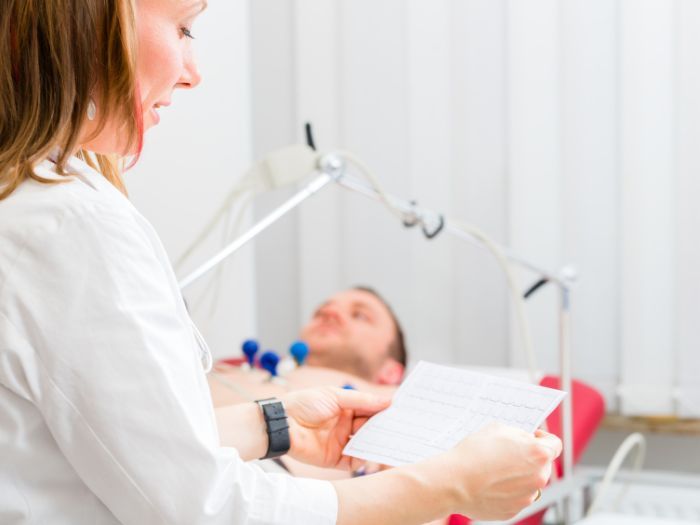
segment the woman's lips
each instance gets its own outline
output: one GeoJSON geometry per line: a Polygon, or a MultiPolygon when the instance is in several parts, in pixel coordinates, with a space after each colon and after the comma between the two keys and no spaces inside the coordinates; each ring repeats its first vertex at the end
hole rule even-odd
{"type": "Polygon", "coordinates": [[[149,111],[151,115],[154,125],[160,123],[160,117],[158,111],[161,107],[169,106],[171,101],[164,101],[162,102],[158,102],[153,105],[149,111]]]}

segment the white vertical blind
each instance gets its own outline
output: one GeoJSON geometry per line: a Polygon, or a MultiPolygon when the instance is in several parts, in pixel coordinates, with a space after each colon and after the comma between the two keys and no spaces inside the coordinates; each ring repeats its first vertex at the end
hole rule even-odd
{"type": "Polygon", "coordinates": [[[621,192],[620,213],[622,224],[621,252],[620,256],[622,305],[621,374],[620,396],[623,411],[627,413],[668,413],[673,410],[672,397],[676,341],[674,321],[676,310],[674,289],[676,232],[674,227],[675,171],[675,95],[674,91],[675,61],[675,3],[664,0],[623,0],[620,4],[620,114],[620,166],[621,192]]]}
{"type": "MultiPolygon", "coordinates": [[[[421,0],[409,0],[406,4],[407,15],[406,26],[408,114],[409,147],[408,152],[407,185],[421,204],[437,210],[448,210],[451,203],[453,178],[448,175],[452,173],[451,112],[451,2],[447,0],[434,0],[428,3],[421,0]]],[[[443,352],[451,359],[460,351],[453,345],[456,316],[446,315],[444,309],[432,306],[441,303],[453,304],[454,263],[452,245],[443,238],[428,242],[415,234],[411,241],[409,282],[411,283],[410,308],[408,315],[422,321],[411,326],[411,345],[428,354],[439,355],[443,352]]]]}
{"type": "Polygon", "coordinates": [[[700,207],[697,202],[700,195],[700,83],[700,30],[700,3],[693,0],[680,0],[676,14],[678,22],[676,32],[678,36],[677,75],[677,153],[678,157],[677,174],[677,205],[675,218],[677,226],[675,285],[677,297],[677,369],[676,384],[678,388],[676,398],[679,415],[683,417],[697,417],[700,413],[700,325],[698,319],[700,300],[700,207]]]}
{"type": "MultiPolygon", "coordinates": [[[[695,376],[700,368],[700,323],[696,321],[700,291],[700,212],[696,203],[700,195],[700,8],[693,0],[459,0],[297,0],[292,20],[294,40],[288,55],[296,74],[294,111],[300,131],[303,120],[313,120],[320,148],[341,147],[353,151],[374,169],[389,191],[475,224],[528,259],[554,270],[572,262],[581,273],[573,294],[574,376],[598,386],[614,407],[630,414],[657,413],[700,414],[700,385],[695,376]]],[[[302,320],[326,294],[358,282],[374,285],[393,303],[405,325],[413,359],[496,365],[521,365],[519,336],[511,322],[503,278],[489,254],[444,236],[425,242],[416,231],[402,229],[377,203],[331,188],[304,207],[299,216],[299,273],[292,267],[285,275],[299,284],[301,293],[295,317],[302,320]]],[[[557,293],[549,286],[527,303],[538,361],[547,371],[557,371],[557,293]]],[[[274,294],[261,286],[261,304],[274,294]]],[[[519,274],[523,288],[536,276],[519,274]]]]}
{"type": "Polygon", "coordinates": [[[573,297],[573,327],[575,343],[572,367],[577,377],[591,379],[612,398],[618,384],[620,325],[619,247],[620,241],[618,157],[617,76],[618,59],[617,46],[618,4],[607,0],[576,0],[562,3],[561,22],[561,90],[562,206],[566,228],[562,248],[564,259],[575,264],[581,276],[573,297]]]}
{"type": "MultiPolygon", "coordinates": [[[[508,2],[505,24],[508,47],[507,62],[507,89],[508,191],[508,241],[513,250],[530,260],[539,261],[545,266],[557,270],[563,262],[561,250],[564,231],[562,200],[562,129],[560,12],[562,4],[559,0],[539,0],[524,2],[514,0],[508,2]]],[[[557,313],[558,293],[554,287],[547,287],[530,300],[529,314],[538,351],[538,364],[548,370],[556,370],[558,337],[557,313]]],[[[524,366],[521,341],[515,336],[511,360],[524,366]]]]}
{"type": "MultiPolygon", "coordinates": [[[[507,43],[505,36],[506,2],[491,0],[452,1],[451,22],[451,71],[452,86],[450,103],[452,116],[451,147],[453,197],[449,208],[454,216],[474,223],[499,242],[508,243],[507,123],[506,87],[507,69],[506,65],[507,43]]],[[[509,332],[503,325],[508,313],[505,283],[501,271],[486,254],[475,247],[453,243],[454,270],[453,305],[455,316],[454,345],[459,352],[454,357],[456,362],[500,366],[509,361],[509,332]]]]}
{"type": "MultiPolygon", "coordinates": [[[[342,66],[342,86],[337,102],[340,108],[341,140],[340,146],[360,155],[373,169],[382,174],[382,180],[391,192],[405,187],[410,193],[410,122],[407,59],[407,3],[403,0],[389,0],[377,3],[372,0],[359,0],[351,2],[340,1],[339,34],[341,44],[339,62],[342,66]],[[370,114],[374,117],[370,123],[365,116],[370,114]]],[[[401,287],[410,294],[407,276],[412,261],[408,239],[383,209],[359,196],[342,193],[342,227],[340,231],[342,270],[339,280],[334,283],[335,289],[360,283],[378,286],[380,292],[401,287]],[[379,270],[385,277],[380,283],[374,277],[379,270]]],[[[410,315],[411,299],[400,305],[402,315],[410,315]]],[[[336,144],[325,142],[328,148],[336,144]]]]}

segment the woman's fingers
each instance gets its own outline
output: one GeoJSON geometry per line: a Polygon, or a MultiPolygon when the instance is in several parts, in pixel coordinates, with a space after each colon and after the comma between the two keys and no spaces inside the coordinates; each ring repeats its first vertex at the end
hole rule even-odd
{"type": "Polygon", "coordinates": [[[339,406],[344,409],[350,409],[354,410],[356,416],[371,416],[378,412],[387,408],[391,403],[391,397],[383,397],[373,394],[351,390],[337,389],[333,389],[338,401],[339,406]]]}
{"type": "Polygon", "coordinates": [[[359,416],[361,417],[356,417],[353,419],[352,428],[352,433],[353,435],[367,422],[369,418],[365,416],[359,416]]]}
{"type": "Polygon", "coordinates": [[[561,454],[562,450],[562,443],[560,439],[555,435],[540,429],[535,432],[535,437],[539,446],[546,448],[550,452],[551,456],[550,455],[551,460],[555,459],[561,454]]]}

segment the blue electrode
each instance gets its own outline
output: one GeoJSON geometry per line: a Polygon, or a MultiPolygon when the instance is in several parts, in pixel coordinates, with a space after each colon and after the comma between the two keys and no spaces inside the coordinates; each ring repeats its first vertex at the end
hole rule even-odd
{"type": "Polygon", "coordinates": [[[254,358],[259,349],[259,345],[257,341],[253,339],[248,339],[243,342],[242,347],[243,352],[246,357],[247,361],[252,369],[254,365],[254,358]]]}
{"type": "Polygon", "coordinates": [[[261,355],[260,359],[260,363],[261,367],[270,373],[271,377],[277,377],[277,366],[280,360],[279,356],[273,351],[269,350],[261,355]]]}
{"type": "Polygon", "coordinates": [[[289,351],[297,365],[298,366],[302,366],[305,360],[308,355],[309,351],[308,345],[303,341],[295,341],[290,347],[289,351]]]}

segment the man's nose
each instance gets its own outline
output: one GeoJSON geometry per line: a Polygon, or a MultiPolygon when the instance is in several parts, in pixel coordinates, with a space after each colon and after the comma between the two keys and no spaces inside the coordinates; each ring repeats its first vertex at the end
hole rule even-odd
{"type": "Polygon", "coordinates": [[[339,324],[343,323],[342,313],[336,308],[327,306],[321,309],[320,313],[321,317],[324,322],[329,322],[339,324]]]}

